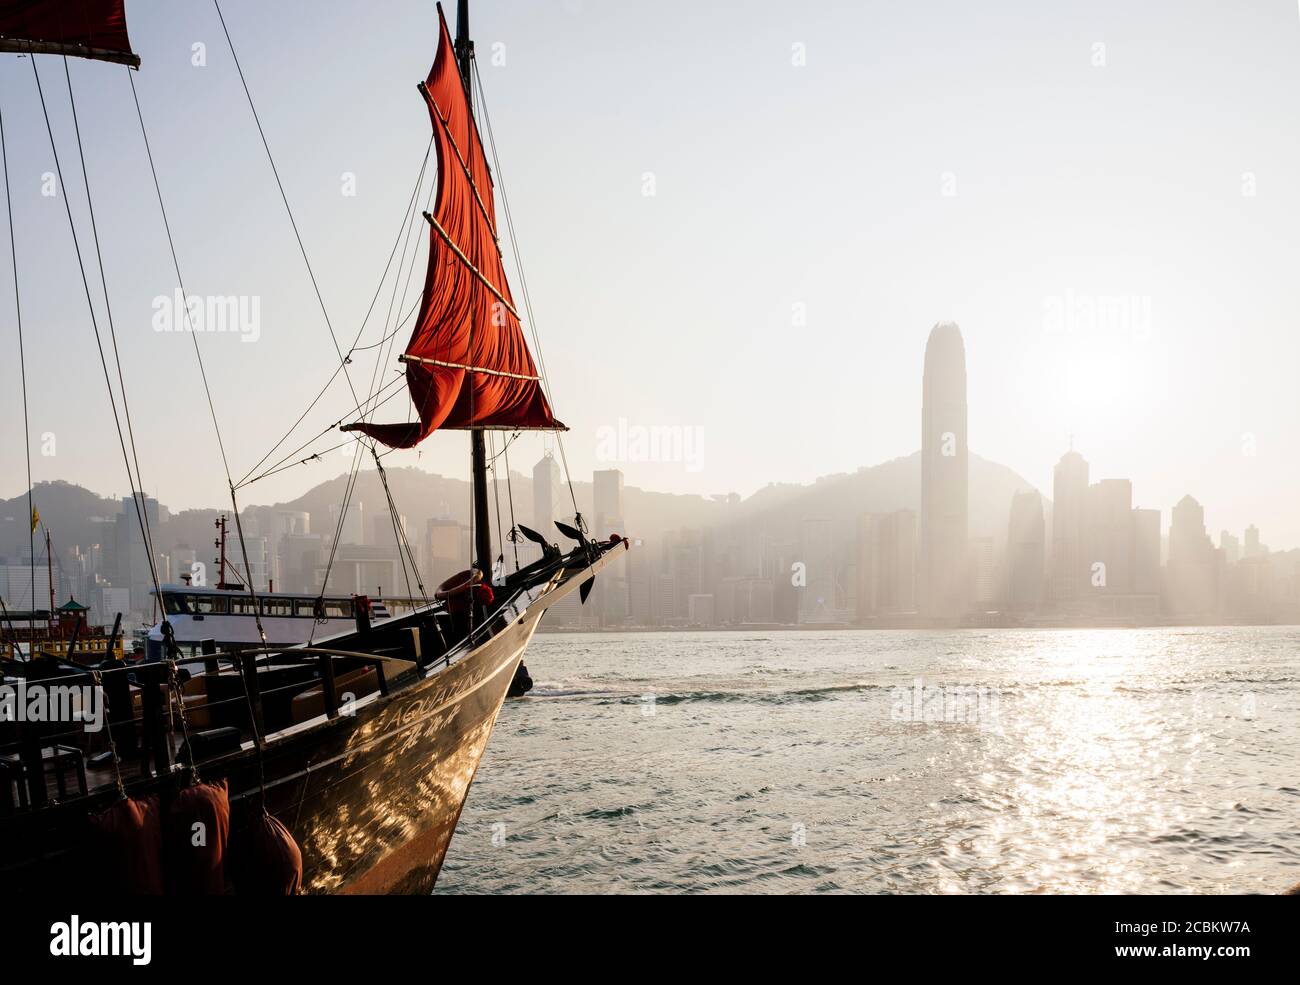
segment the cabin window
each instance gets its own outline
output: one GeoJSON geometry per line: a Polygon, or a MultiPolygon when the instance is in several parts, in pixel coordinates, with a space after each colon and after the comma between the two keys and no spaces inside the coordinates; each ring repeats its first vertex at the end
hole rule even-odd
{"type": "Polygon", "coordinates": [[[164,603],[165,611],[170,615],[190,614],[192,611],[185,596],[172,593],[164,593],[164,603]]]}
{"type": "Polygon", "coordinates": [[[230,599],[232,614],[243,615],[256,615],[257,611],[257,604],[253,599],[246,597],[230,599]]]}
{"type": "Polygon", "coordinates": [[[267,598],[263,600],[263,613],[268,616],[280,617],[293,616],[294,612],[294,603],[292,599],[272,598],[267,598]]]}
{"type": "Polygon", "coordinates": [[[295,601],[296,615],[300,617],[315,617],[315,600],[305,600],[301,599],[295,601]]]}
{"type": "Polygon", "coordinates": [[[327,618],[352,618],[352,605],[351,600],[341,599],[326,599],[323,603],[324,616],[327,618]]]}
{"type": "Polygon", "coordinates": [[[188,600],[192,611],[197,614],[226,614],[228,610],[228,597],[213,595],[204,595],[202,596],[189,596],[188,600]]]}

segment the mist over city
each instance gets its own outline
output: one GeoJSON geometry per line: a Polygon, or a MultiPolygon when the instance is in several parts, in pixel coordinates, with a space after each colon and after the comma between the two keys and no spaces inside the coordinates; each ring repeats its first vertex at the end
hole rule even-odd
{"type": "MultiPolygon", "coordinates": [[[[318,0],[0,0],[0,416],[0,883],[6,960],[236,974],[384,975],[389,965],[549,938],[547,923],[460,920],[456,934],[429,930],[464,895],[930,895],[927,913],[868,900],[865,926],[882,953],[1013,966],[1255,972],[1289,956],[1286,916],[1261,897],[1300,894],[1300,457],[1298,453],[1300,8],[1291,0],[745,2],[593,0],[318,0]],[[1051,907],[971,906],[968,896],[1068,896],[1051,907]],[[356,896],[341,934],[330,902],[306,908],[296,896],[356,896]]],[[[628,939],[615,902],[583,942],[628,939]]]]}

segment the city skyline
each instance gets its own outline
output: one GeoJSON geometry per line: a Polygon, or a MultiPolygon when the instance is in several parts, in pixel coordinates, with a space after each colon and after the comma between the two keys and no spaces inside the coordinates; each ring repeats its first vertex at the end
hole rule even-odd
{"type": "MultiPolygon", "coordinates": [[[[1254,523],[1240,537],[1221,530],[1216,547],[1205,521],[1205,508],[1191,493],[1168,509],[1135,507],[1134,484],[1128,477],[1092,479],[1090,462],[1072,446],[1055,464],[1051,497],[1013,475],[1013,486],[994,511],[991,529],[985,490],[980,523],[972,525],[971,459],[968,454],[966,352],[959,325],[936,323],[922,356],[921,447],[917,460],[916,500],[864,511],[865,501],[849,503],[847,517],[823,509],[784,510],[784,521],[735,524],[748,504],[741,496],[699,499],[723,510],[706,525],[638,527],[622,469],[598,469],[570,493],[555,456],[544,452],[531,469],[531,486],[514,502],[513,483],[530,481],[513,469],[505,490],[510,526],[525,520],[549,540],[564,539],[552,521],[574,522],[579,511],[595,539],[632,534],[640,547],[623,573],[613,573],[599,582],[587,608],[570,599],[556,608],[553,623],[591,628],[778,624],[955,626],[1036,619],[1067,623],[1300,618],[1300,551],[1273,553],[1254,523]]],[[[331,494],[313,496],[315,508],[304,502],[244,507],[233,579],[247,581],[259,592],[413,595],[412,584],[433,583],[471,562],[469,515],[462,491],[435,506],[413,503],[414,521],[406,513],[372,516],[363,495],[353,497],[345,517],[331,494]]],[[[101,621],[120,605],[138,618],[149,608],[150,566],[133,523],[134,501],[124,496],[104,542],[62,546],[57,595],[79,593],[101,621]]],[[[228,572],[213,571],[201,548],[177,540],[174,530],[155,560],[164,582],[213,585],[228,572]]],[[[31,564],[0,558],[8,608],[33,607],[31,564]]],[[[523,538],[511,541],[500,526],[492,539],[506,571],[540,558],[539,548],[523,538]]],[[[163,538],[168,514],[154,497],[143,497],[140,506],[163,538]]],[[[14,516],[3,516],[12,546],[19,524],[14,516]]]]}
{"type": "MultiPolygon", "coordinates": [[[[539,323],[556,394],[556,413],[572,427],[565,449],[576,476],[614,465],[638,488],[749,496],[770,481],[803,483],[914,451],[912,418],[894,411],[915,401],[914,355],[935,321],[957,320],[970,346],[972,451],[1007,464],[1043,490],[1070,435],[1112,474],[1134,476],[1143,502],[1167,508],[1193,490],[1214,530],[1260,524],[1279,545],[1300,545],[1300,461],[1288,451],[1299,419],[1289,369],[1300,362],[1294,246],[1286,221],[1300,203],[1291,181],[1300,153],[1271,123],[1300,95],[1295,9],[1098,4],[1086,11],[910,10],[792,11],[774,4],[740,24],[721,11],[668,3],[652,18],[616,8],[546,12],[506,2],[478,13],[485,53],[504,45],[504,65],[483,57],[484,87],[504,149],[539,145],[542,130],[571,135],[509,178],[539,323]],[[625,420],[631,428],[678,427],[704,438],[694,460],[603,460],[601,435],[625,420]],[[729,244],[702,266],[692,252],[651,249],[669,231],[702,242],[724,230],[729,244]],[[667,152],[660,106],[683,105],[692,152],[667,152]],[[544,97],[596,72],[611,82],[581,107],[544,97]],[[616,310],[630,346],[614,360],[588,343],[616,310]],[[800,188],[796,219],[775,219],[761,205],[772,188],[800,188]],[[600,208],[577,211],[567,174],[592,173],[600,208]],[[705,77],[658,71],[668,39],[705,77]],[[846,99],[872,107],[859,134],[840,125],[846,99]],[[799,180],[817,154],[839,164],[816,188],[799,180]],[[770,143],[772,117],[795,121],[784,152],[770,143]],[[885,94],[911,92],[908,119],[892,112],[885,94]],[[992,99],[959,84],[991,71],[992,99]],[[721,191],[711,176],[740,174],[752,158],[760,166],[721,191]],[[662,80],[655,92],[624,83],[643,72],[662,80]],[[847,429],[802,426],[804,417],[855,423],[847,429]],[[1010,84],[1032,72],[1037,85],[1008,97],[1010,84]],[[798,434],[773,455],[769,436],[798,434]]],[[[148,118],[204,112],[218,129],[155,147],[189,289],[204,296],[260,298],[261,338],[203,337],[238,471],[255,463],[337,366],[212,14],[199,4],[165,17],[142,1],[132,29],[149,69],[138,80],[148,118]],[[190,64],[197,43],[206,42],[206,64],[190,64]]],[[[301,28],[287,11],[231,1],[226,10],[335,321],[354,327],[364,312],[424,146],[425,123],[411,84],[427,67],[431,14],[416,1],[384,5],[376,31],[393,45],[356,44],[346,5],[320,4],[311,40],[331,49],[345,36],[356,60],[319,81],[316,101],[297,98],[310,45],[287,49],[266,40],[301,28]],[[356,197],[340,193],[344,173],[356,176],[356,197]]],[[[100,226],[125,236],[108,269],[130,393],[159,409],[138,421],[146,491],[179,508],[222,501],[225,486],[185,337],[154,331],[152,301],[176,290],[138,139],[117,75],[94,87],[87,66],[74,64],[92,182],[121,194],[101,197],[100,226]]],[[[83,305],[53,277],[76,263],[41,177],[53,169],[26,64],[5,64],[20,272],[25,279],[35,480],[65,478],[99,490],[122,487],[110,421],[63,394],[102,395],[83,305]]],[[[245,491],[262,503],[288,501],[347,465],[331,456],[245,491]]],[[[434,440],[391,461],[450,475],[464,468],[460,442],[434,440]]],[[[1,495],[24,488],[21,441],[0,446],[1,495]]],[[[6,378],[0,396],[7,419],[17,419],[16,378],[6,378]]],[[[54,131],[69,151],[71,121],[55,100],[54,131]]],[[[337,419],[344,398],[336,391],[318,409],[324,421],[337,419]]],[[[540,456],[544,439],[524,438],[520,459],[540,456]]]]}
{"type": "MultiPolygon", "coordinates": [[[[13,927],[14,955],[192,966],[177,907],[125,921],[83,919],[76,899],[506,894],[1298,896],[1295,763],[1300,759],[1300,289],[1299,0],[1090,0],[1086,2],[569,0],[0,0],[0,133],[6,230],[0,250],[0,418],[0,892],[52,901],[13,927]]],[[[1123,912],[1072,935],[966,921],[968,943],[1018,956],[1091,954],[1107,963],[1268,959],[1277,933],[1236,911],[1186,922],[1123,912]]]]}

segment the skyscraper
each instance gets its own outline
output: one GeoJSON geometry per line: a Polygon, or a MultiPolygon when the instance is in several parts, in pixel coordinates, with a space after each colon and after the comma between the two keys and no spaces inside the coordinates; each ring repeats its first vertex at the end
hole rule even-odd
{"type": "Polygon", "coordinates": [[[1127,594],[1133,591],[1132,579],[1133,569],[1132,556],[1134,543],[1132,504],[1132,483],[1126,479],[1106,479],[1093,484],[1088,488],[1085,512],[1085,530],[1086,556],[1084,566],[1090,593],[1127,594]]]}
{"type": "Polygon", "coordinates": [[[1140,595],[1158,595],[1161,589],[1161,515],[1159,510],[1136,508],[1132,511],[1133,523],[1133,593],[1140,595]]]}
{"type": "Polygon", "coordinates": [[[864,514],[859,520],[857,566],[857,615],[859,622],[865,622],[874,616],[895,614],[915,611],[916,515],[913,510],[901,510],[885,514],[864,514]]]}
{"type": "MultiPolygon", "coordinates": [[[[594,523],[590,530],[592,537],[605,540],[611,533],[624,533],[626,528],[624,504],[624,475],[619,469],[596,470],[593,474],[593,501],[594,523]]],[[[631,612],[627,566],[621,565],[611,569],[598,580],[591,601],[602,625],[618,625],[626,622],[631,612]]]]}
{"type": "Polygon", "coordinates": [[[1216,613],[1220,602],[1222,554],[1214,548],[1205,528],[1203,507],[1188,494],[1173,508],[1169,539],[1169,557],[1167,569],[1167,603],[1170,611],[1177,616],[1204,617],[1216,613]]]}
{"type": "Polygon", "coordinates": [[[1079,453],[1069,450],[1054,468],[1053,509],[1052,596],[1055,603],[1068,607],[1082,595],[1089,569],[1085,547],[1085,505],[1087,497],[1089,470],[1088,464],[1079,453]]]}
{"type": "Polygon", "coordinates": [[[1269,549],[1260,543],[1260,533],[1259,528],[1252,524],[1245,530],[1244,545],[1242,556],[1247,559],[1266,555],[1269,549]]]}
{"type": "Polygon", "coordinates": [[[1044,588],[1045,550],[1045,526],[1042,498],[1036,491],[1014,493],[1010,510],[1008,548],[1008,606],[1012,611],[1032,612],[1041,605],[1044,588]]]}
{"type": "MultiPolygon", "coordinates": [[[[130,589],[130,610],[137,614],[150,612],[154,602],[151,593],[153,585],[149,554],[140,525],[141,511],[153,537],[157,537],[160,527],[160,509],[157,500],[142,493],[122,498],[121,512],[117,516],[115,529],[116,539],[115,548],[116,570],[113,577],[113,586],[130,589]]],[[[41,596],[38,588],[37,598],[39,603],[41,596]]]]}
{"type": "Polygon", "coordinates": [[[1222,530],[1220,536],[1220,548],[1224,553],[1225,562],[1228,564],[1235,564],[1241,558],[1241,548],[1240,541],[1227,530],[1222,530]]]}
{"type": "Polygon", "coordinates": [[[425,574],[432,584],[436,584],[468,564],[468,556],[464,549],[464,535],[462,525],[452,518],[430,518],[426,523],[424,544],[425,574]]]}
{"type": "Polygon", "coordinates": [[[926,347],[923,372],[921,538],[919,583],[921,612],[943,618],[960,616],[965,610],[969,591],[967,553],[968,519],[968,469],[966,376],[964,344],[956,324],[947,321],[932,328],[926,347]]]}
{"type": "Polygon", "coordinates": [[[553,526],[556,492],[560,482],[560,470],[553,456],[547,452],[535,465],[533,471],[533,527],[550,541],[559,535],[553,526]]]}
{"type": "Polygon", "coordinates": [[[330,504],[331,539],[337,534],[337,541],[339,545],[354,545],[359,546],[365,544],[364,529],[364,504],[360,501],[350,503],[341,523],[339,519],[342,508],[340,504],[330,504]]]}
{"type": "Polygon", "coordinates": [[[997,598],[995,549],[993,537],[978,537],[971,540],[969,546],[969,552],[972,569],[972,590],[971,599],[980,611],[986,611],[995,605],[997,598]]]}
{"type": "Polygon", "coordinates": [[[801,551],[803,556],[805,583],[800,590],[799,623],[822,623],[835,621],[835,562],[834,551],[835,541],[832,522],[825,518],[806,518],[801,523],[801,551]]]}
{"type": "Polygon", "coordinates": [[[593,473],[593,489],[594,525],[590,532],[596,539],[605,539],[612,533],[623,533],[625,524],[624,505],[624,475],[618,468],[608,470],[598,470],[593,473]]]}

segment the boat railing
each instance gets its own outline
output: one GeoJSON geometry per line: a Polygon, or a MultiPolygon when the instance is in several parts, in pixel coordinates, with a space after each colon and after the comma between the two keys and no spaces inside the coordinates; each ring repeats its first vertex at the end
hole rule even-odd
{"type": "Polygon", "coordinates": [[[57,801],[67,797],[66,773],[75,771],[79,795],[86,796],[117,784],[152,779],[251,748],[264,748],[318,721],[327,722],[349,713],[368,695],[388,696],[401,677],[429,674],[451,666],[519,616],[560,577],[558,568],[543,585],[521,586],[502,591],[497,601],[476,615],[461,637],[448,645],[447,614],[440,609],[384,621],[367,631],[336,637],[338,643],[363,645],[365,650],[332,644],[267,647],[258,645],[226,647],[135,664],[112,658],[96,666],[62,653],[37,652],[35,661],[8,662],[14,675],[3,678],[3,688],[38,685],[48,693],[57,689],[99,688],[100,709],[81,707],[65,721],[30,721],[17,714],[8,722],[0,704],[0,814],[21,807],[41,807],[52,799],[46,785],[52,770],[58,786],[57,801]],[[98,714],[102,728],[91,732],[85,725],[98,714]]]}
{"type": "Polygon", "coordinates": [[[57,801],[71,795],[67,774],[75,774],[76,794],[86,796],[117,783],[157,777],[245,748],[248,739],[261,748],[302,723],[289,720],[295,698],[309,697],[308,705],[321,704],[323,721],[345,714],[339,698],[351,695],[347,688],[388,696],[397,677],[418,667],[416,661],[388,655],[316,646],[287,648],[238,648],[177,657],[173,660],[101,667],[81,665],[66,657],[39,653],[36,664],[53,664],[32,675],[33,661],[11,665],[20,676],[3,678],[9,699],[0,706],[0,812],[45,806],[50,799],[46,780],[57,780],[57,801]],[[277,722],[268,723],[264,708],[272,700],[282,709],[277,722]],[[289,680],[268,686],[261,680],[277,671],[289,672],[289,680]],[[206,690],[216,681],[234,678],[239,681],[221,690],[206,690]],[[39,689],[41,710],[34,721],[29,713],[39,689]],[[374,676],[353,681],[358,667],[374,676]],[[187,687],[203,687],[207,693],[186,693],[187,687]]]}

